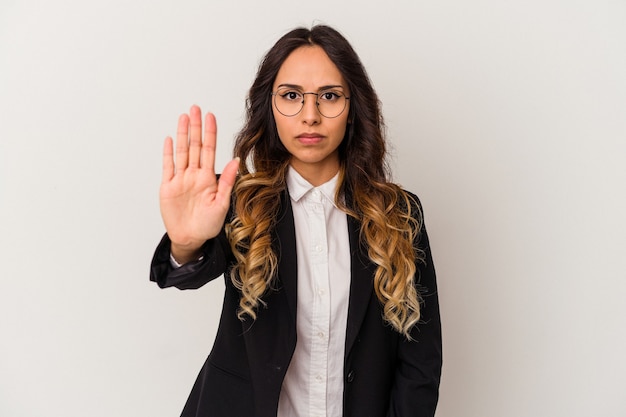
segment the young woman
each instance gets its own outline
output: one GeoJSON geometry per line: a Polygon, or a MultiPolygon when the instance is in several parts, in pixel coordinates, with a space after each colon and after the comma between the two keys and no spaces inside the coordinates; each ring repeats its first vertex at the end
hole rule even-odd
{"type": "Polygon", "coordinates": [[[162,215],[167,233],[156,250],[150,276],[160,287],[197,288],[224,274],[226,285],[222,314],[214,346],[197,379],[183,411],[182,416],[356,416],[433,416],[436,408],[441,367],[441,335],[435,273],[418,197],[388,181],[383,123],[378,98],[359,59],[347,40],[329,26],[316,26],[311,29],[298,28],[284,35],[266,54],[248,95],[246,123],[236,140],[234,158],[217,177],[214,170],[216,124],[213,115],[207,114],[203,137],[200,108],[194,107],[179,119],[175,157],[172,138],[166,138],[160,199],[162,215]]]}

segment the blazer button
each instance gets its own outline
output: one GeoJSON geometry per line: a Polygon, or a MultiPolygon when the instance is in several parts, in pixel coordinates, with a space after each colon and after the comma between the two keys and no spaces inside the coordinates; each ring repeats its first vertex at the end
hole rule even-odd
{"type": "Polygon", "coordinates": [[[355,373],[354,372],[352,369],[347,375],[346,381],[349,383],[353,382],[355,373]]]}

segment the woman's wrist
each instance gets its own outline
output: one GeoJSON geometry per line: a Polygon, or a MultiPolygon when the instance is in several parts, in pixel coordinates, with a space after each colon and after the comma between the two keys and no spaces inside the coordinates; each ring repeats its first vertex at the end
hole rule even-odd
{"type": "Polygon", "coordinates": [[[170,249],[170,252],[173,259],[177,264],[182,265],[192,261],[196,261],[200,259],[202,255],[200,247],[194,248],[189,248],[183,247],[172,242],[170,249]]]}

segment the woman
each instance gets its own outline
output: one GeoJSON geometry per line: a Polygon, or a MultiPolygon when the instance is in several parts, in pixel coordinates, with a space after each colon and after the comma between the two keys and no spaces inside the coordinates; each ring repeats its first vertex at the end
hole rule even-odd
{"type": "Polygon", "coordinates": [[[165,139],[161,210],[167,232],[155,253],[150,278],[162,287],[197,288],[223,274],[226,281],[224,304],[214,346],[197,379],[183,411],[182,416],[433,416],[436,408],[441,367],[441,336],[434,267],[417,197],[387,180],[382,118],[377,96],[356,53],[344,37],[328,26],[316,26],[311,29],[298,28],[284,35],[265,56],[248,96],[246,124],[237,137],[233,159],[218,178],[214,172],[216,126],[214,116],[207,114],[203,139],[200,108],[194,107],[179,119],[175,155],[171,138],[165,139]]]}

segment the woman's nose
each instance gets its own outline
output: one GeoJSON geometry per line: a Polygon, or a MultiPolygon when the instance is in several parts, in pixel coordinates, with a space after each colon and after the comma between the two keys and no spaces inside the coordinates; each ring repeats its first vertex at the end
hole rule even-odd
{"type": "Polygon", "coordinates": [[[303,107],[301,114],[305,122],[311,124],[319,122],[321,116],[318,109],[317,104],[317,94],[313,93],[304,93],[303,100],[304,100],[303,107]]]}

